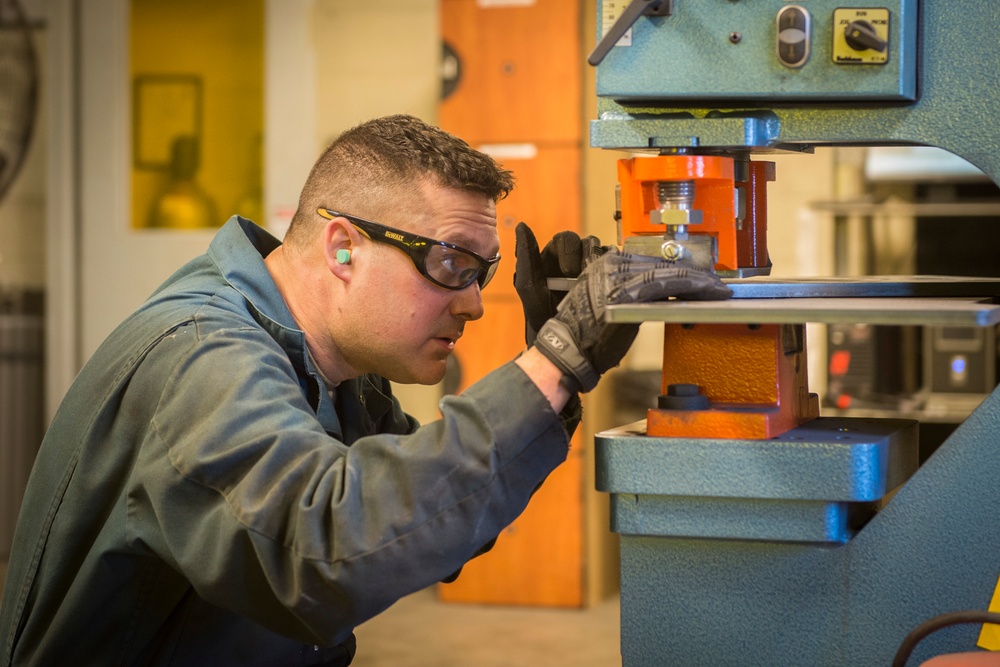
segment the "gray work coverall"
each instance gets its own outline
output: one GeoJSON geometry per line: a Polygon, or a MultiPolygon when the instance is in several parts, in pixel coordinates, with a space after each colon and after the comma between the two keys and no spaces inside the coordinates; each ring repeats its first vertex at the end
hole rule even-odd
{"type": "Polygon", "coordinates": [[[207,252],[178,271],[98,349],[71,387],[42,444],[21,511],[0,612],[0,665],[346,665],[354,652],[353,629],[401,597],[447,577],[521,513],[533,491],[568,454],[568,429],[530,380],[514,363],[506,364],[462,394],[441,400],[443,419],[419,428],[391,395],[389,382],[376,376],[360,376],[328,392],[262,259],[280,243],[250,221],[235,216],[218,232],[207,252]]]}

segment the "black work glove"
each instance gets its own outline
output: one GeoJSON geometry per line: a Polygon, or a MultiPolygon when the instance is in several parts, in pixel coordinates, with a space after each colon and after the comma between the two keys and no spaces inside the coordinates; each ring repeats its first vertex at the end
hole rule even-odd
{"type": "Polygon", "coordinates": [[[572,289],[559,304],[555,316],[546,321],[538,332],[535,347],[562,370],[571,390],[587,392],[594,388],[602,374],[618,364],[629,348],[638,332],[639,323],[615,324],[605,322],[605,310],[607,306],[627,303],[661,301],[674,297],[689,300],[720,300],[730,298],[733,292],[714,273],[686,267],[659,258],[622,253],[614,247],[588,265],[572,289]]]}
{"type": "Polygon", "coordinates": [[[555,315],[558,304],[565,295],[565,291],[550,291],[547,285],[547,278],[576,278],[589,263],[606,252],[607,248],[594,236],[581,237],[573,231],[558,232],[541,251],[532,230],[522,221],[516,228],[514,287],[522,303],[526,327],[525,336],[527,347],[533,346],[538,331],[547,320],[555,315]]]}

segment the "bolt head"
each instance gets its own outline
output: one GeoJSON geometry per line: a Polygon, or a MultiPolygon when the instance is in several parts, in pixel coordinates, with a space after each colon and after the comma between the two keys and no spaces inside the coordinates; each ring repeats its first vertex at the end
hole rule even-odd
{"type": "Polygon", "coordinates": [[[683,259],[686,253],[686,249],[680,244],[675,241],[666,241],[661,247],[661,252],[664,258],[670,261],[677,261],[683,259]]]}

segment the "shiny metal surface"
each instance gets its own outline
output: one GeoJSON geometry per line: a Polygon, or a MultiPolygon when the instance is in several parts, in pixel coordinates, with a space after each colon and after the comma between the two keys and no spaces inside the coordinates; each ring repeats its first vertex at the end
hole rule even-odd
{"type": "MultiPolygon", "coordinates": [[[[849,279],[841,278],[788,279],[763,277],[725,280],[734,292],[733,300],[708,302],[677,301],[613,306],[608,308],[608,320],[614,322],[646,322],[792,324],[800,323],[955,326],[990,326],[1000,323],[1000,305],[994,302],[1000,294],[1000,280],[992,278],[933,276],[875,276],[849,279]]],[[[568,290],[576,283],[574,279],[549,279],[549,289],[568,290]]]]}
{"type": "MultiPolygon", "coordinates": [[[[735,299],[802,298],[806,297],[821,298],[839,297],[848,298],[875,297],[879,298],[890,297],[1000,297],[1000,278],[987,278],[944,276],[871,276],[848,278],[844,277],[782,278],[763,276],[724,279],[727,285],[733,290],[735,299]]],[[[567,278],[549,278],[546,285],[552,290],[567,291],[575,285],[577,279],[567,278]]]]}
{"type": "Polygon", "coordinates": [[[611,493],[720,498],[860,502],[876,501],[905,481],[918,469],[918,438],[916,420],[819,417],[772,439],[692,438],[666,438],[647,435],[645,420],[595,434],[596,489],[611,493]]]}
{"type": "Polygon", "coordinates": [[[774,298],[833,297],[991,297],[1000,296],[1000,278],[986,278],[941,276],[868,276],[853,278],[781,278],[765,277],[726,281],[737,299],[774,298]]]}
{"type": "Polygon", "coordinates": [[[990,326],[1000,323],[1000,306],[983,299],[975,298],[797,298],[770,299],[755,298],[707,302],[678,301],[610,306],[607,310],[608,321],[626,323],[653,321],[683,323],[749,323],[760,324],[831,323],[887,325],[974,326],[990,326]]]}

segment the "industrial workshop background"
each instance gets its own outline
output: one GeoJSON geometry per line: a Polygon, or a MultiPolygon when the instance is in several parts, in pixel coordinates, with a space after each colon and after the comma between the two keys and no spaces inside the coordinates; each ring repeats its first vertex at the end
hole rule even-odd
{"type": "MultiPolygon", "coordinates": [[[[4,559],[22,489],[43,428],[81,364],[108,332],[181,262],[203,250],[213,231],[192,218],[172,221],[174,228],[152,222],[153,201],[174,186],[201,203],[208,192],[219,224],[237,208],[280,234],[292,214],[299,188],[315,156],[331,138],[354,123],[376,115],[405,111],[440,124],[501,159],[518,174],[518,189],[499,208],[505,267],[487,294],[487,319],[471,328],[458,353],[462,387],[521,348],[523,337],[520,309],[510,283],[514,265],[513,226],[523,218],[543,241],[557,229],[575,229],[612,242],[616,153],[589,148],[588,125],[596,112],[593,71],[585,62],[595,29],[595,1],[405,0],[388,5],[357,0],[220,0],[211,4],[182,0],[165,5],[147,0],[25,0],[40,63],[38,124],[22,171],[0,206],[0,286],[6,294],[1,318],[33,329],[20,335],[19,351],[2,353],[11,380],[1,397],[0,559],[4,559]]],[[[443,599],[585,607],[617,590],[617,545],[608,525],[607,498],[593,491],[592,433],[629,419],[637,406],[617,399],[611,382],[587,398],[584,426],[575,440],[569,462],[543,488],[524,517],[504,533],[495,551],[474,564],[443,599]]],[[[822,240],[830,221],[808,209],[808,201],[833,198],[833,152],[810,160],[808,171],[792,165],[772,187],[772,224],[788,226],[787,234],[775,234],[771,249],[778,270],[824,272],[822,240]]],[[[396,387],[405,406],[422,420],[433,419],[442,387],[396,387]]],[[[642,374],[660,364],[656,330],[642,337],[620,372],[642,374]]]]}
{"type": "MultiPolygon", "coordinates": [[[[164,225],[151,215],[154,200],[181,179],[191,202],[211,196],[216,225],[238,209],[280,234],[292,213],[304,175],[323,146],[341,130],[374,115],[405,112],[439,123],[502,161],[518,175],[518,189],[498,207],[502,244],[501,274],[484,294],[487,316],[471,327],[459,347],[452,389],[460,389],[510,357],[524,345],[520,307],[511,285],[514,264],[513,227],[524,219],[543,243],[556,230],[571,229],[614,242],[615,161],[625,155],[589,147],[589,122],[597,116],[593,69],[585,63],[596,33],[595,0],[400,0],[391,4],[354,0],[174,0],[35,0],[26,3],[41,65],[39,122],[23,169],[0,205],[0,558],[5,559],[20,491],[43,426],[81,364],[104,336],[183,260],[202,251],[214,230],[193,219],[164,225]]],[[[593,490],[593,432],[636,419],[643,406],[632,390],[661,367],[660,330],[644,325],[639,341],[616,375],[586,399],[585,421],[566,463],[540,491],[523,517],[503,533],[494,551],[469,565],[457,583],[439,589],[441,599],[584,608],[617,590],[617,538],[608,527],[607,497],[593,490]]],[[[775,155],[778,179],[769,185],[769,249],[776,276],[846,275],[884,271],[914,272],[899,262],[914,244],[914,215],[891,205],[927,192],[912,185],[867,179],[865,149],[818,149],[814,155],[775,155]]],[[[433,419],[442,388],[398,387],[402,402],[421,420],[433,419]]],[[[826,393],[826,336],[810,334],[810,379],[814,392],[826,393]]]]}
{"type": "Polygon", "coordinates": [[[5,2],[0,5],[0,112],[0,280],[0,582],[3,577],[12,539],[16,513],[46,422],[44,407],[44,360],[45,332],[43,176],[38,126],[40,119],[39,104],[40,72],[38,56],[41,25],[34,14],[28,15],[18,3],[5,2]]]}

